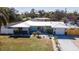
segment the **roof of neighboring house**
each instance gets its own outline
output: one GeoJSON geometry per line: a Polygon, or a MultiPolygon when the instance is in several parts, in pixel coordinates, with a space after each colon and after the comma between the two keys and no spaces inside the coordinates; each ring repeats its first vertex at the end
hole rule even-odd
{"type": "Polygon", "coordinates": [[[75,25],[67,24],[67,28],[79,28],[78,26],[74,24],[75,25]]]}
{"type": "Polygon", "coordinates": [[[50,19],[51,18],[46,18],[42,17],[44,18],[37,18],[31,19],[34,21],[49,21],[50,19]]]}
{"type": "Polygon", "coordinates": [[[36,19],[51,19],[49,18],[33,18],[36,19]]]}

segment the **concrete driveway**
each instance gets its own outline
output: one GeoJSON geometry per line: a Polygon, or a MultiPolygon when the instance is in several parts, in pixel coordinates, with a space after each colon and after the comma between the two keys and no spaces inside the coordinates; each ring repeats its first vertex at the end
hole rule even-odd
{"type": "Polygon", "coordinates": [[[66,40],[62,39],[58,39],[59,44],[60,42],[61,51],[79,51],[79,48],[74,44],[72,39],[64,39],[66,40]]]}

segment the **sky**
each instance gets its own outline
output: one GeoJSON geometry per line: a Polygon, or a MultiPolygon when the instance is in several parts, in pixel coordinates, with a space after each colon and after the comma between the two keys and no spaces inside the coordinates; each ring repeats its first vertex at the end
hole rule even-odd
{"type": "Polygon", "coordinates": [[[19,11],[19,13],[22,13],[28,11],[28,12],[32,9],[34,9],[38,11],[39,10],[45,10],[46,12],[49,11],[55,11],[57,9],[61,10],[65,10],[65,8],[67,9],[67,12],[71,12],[75,11],[79,12],[79,7],[18,7],[14,7],[15,9],[19,11]]]}

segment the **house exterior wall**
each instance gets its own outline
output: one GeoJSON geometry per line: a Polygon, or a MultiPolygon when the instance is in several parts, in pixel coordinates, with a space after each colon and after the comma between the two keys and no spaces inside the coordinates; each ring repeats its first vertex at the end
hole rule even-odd
{"type": "Polygon", "coordinates": [[[13,34],[13,29],[9,29],[3,26],[1,26],[1,32],[0,33],[3,34],[13,34]]]}
{"type": "MultiPolygon", "coordinates": [[[[79,35],[79,29],[74,29],[74,30],[62,28],[52,28],[53,32],[52,36],[53,34],[60,35],[64,35],[65,33],[66,31],[67,33],[67,35],[79,35]]],[[[17,29],[15,28],[10,28],[10,29],[3,26],[2,25],[0,33],[3,34],[13,34],[15,32],[13,31],[17,29]]],[[[29,28],[22,28],[23,31],[28,31],[28,33],[30,33],[29,28]]],[[[46,32],[46,27],[42,27],[45,28],[42,30],[46,32]]],[[[33,27],[35,28],[31,28],[33,29],[37,29],[37,27],[33,27]]]]}
{"type": "MultiPolygon", "coordinates": [[[[64,35],[65,33],[65,28],[53,28],[53,34],[60,35],[64,35]]],[[[6,28],[3,26],[1,28],[1,34],[13,34],[15,29],[11,29],[10,27],[10,29],[6,28]]],[[[29,29],[27,28],[22,28],[23,31],[28,31],[29,33],[29,29]]],[[[45,29],[42,30],[46,30],[46,27],[42,27],[45,29]]],[[[32,30],[34,29],[33,27],[32,30]]]]}
{"type": "Polygon", "coordinates": [[[29,29],[27,28],[22,28],[23,31],[27,31],[29,29]]]}
{"type": "Polygon", "coordinates": [[[28,34],[30,34],[29,29],[30,28],[22,28],[23,31],[27,31],[28,34]]]}

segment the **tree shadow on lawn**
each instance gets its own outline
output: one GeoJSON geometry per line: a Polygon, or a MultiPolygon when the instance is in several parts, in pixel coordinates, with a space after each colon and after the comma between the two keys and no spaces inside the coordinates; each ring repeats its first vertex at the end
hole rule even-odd
{"type": "Polygon", "coordinates": [[[30,38],[30,35],[23,36],[19,35],[11,35],[8,37],[13,38],[30,38]]]}

